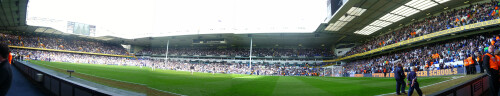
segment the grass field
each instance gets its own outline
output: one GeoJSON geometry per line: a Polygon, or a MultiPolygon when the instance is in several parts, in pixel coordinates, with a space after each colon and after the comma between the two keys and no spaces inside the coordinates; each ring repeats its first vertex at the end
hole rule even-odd
{"type": "MultiPolygon", "coordinates": [[[[78,73],[90,74],[90,75],[111,80],[116,80],[141,84],[157,89],[184,95],[188,95],[197,96],[201,95],[220,96],[238,96],[242,95],[259,96],[277,95],[284,96],[333,96],[369,96],[395,92],[395,82],[394,78],[374,78],[364,77],[360,78],[344,77],[316,77],[294,76],[259,76],[251,75],[229,74],[217,74],[213,75],[209,73],[195,73],[192,76],[190,72],[166,70],[157,70],[153,71],[150,69],[145,67],[141,68],[133,66],[97,65],[99,64],[81,64],[57,62],[34,61],[30,61],[31,63],[51,69],[75,70],[78,73]]],[[[441,77],[419,77],[419,83],[424,86],[431,84],[450,79],[450,76],[445,76],[441,77]]],[[[126,86],[112,86],[123,89],[141,92],[140,89],[127,88],[126,86]]],[[[96,80],[90,80],[92,81],[106,85],[113,85],[107,82],[96,80]]]]}

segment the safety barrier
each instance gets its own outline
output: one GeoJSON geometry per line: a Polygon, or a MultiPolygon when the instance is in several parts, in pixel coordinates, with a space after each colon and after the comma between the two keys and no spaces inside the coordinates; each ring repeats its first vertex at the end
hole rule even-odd
{"type": "Polygon", "coordinates": [[[13,60],[13,65],[22,72],[21,73],[25,75],[29,80],[34,81],[35,85],[42,87],[42,89],[50,94],[50,96],[110,96],[113,94],[99,90],[95,90],[96,88],[89,87],[79,83],[70,81],[62,77],[51,75],[40,70],[33,68],[21,63],[16,60],[13,60]]]}
{"type": "Polygon", "coordinates": [[[487,91],[489,87],[488,84],[488,78],[486,74],[484,74],[475,78],[465,82],[461,84],[458,84],[456,85],[441,91],[439,91],[429,95],[430,96],[479,96],[484,95],[483,93],[487,91]]]}

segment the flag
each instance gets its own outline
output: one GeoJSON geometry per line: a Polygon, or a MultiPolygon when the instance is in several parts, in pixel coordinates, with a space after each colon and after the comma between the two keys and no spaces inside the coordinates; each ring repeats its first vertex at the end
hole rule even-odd
{"type": "Polygon", "coordinates": [[[11,64],[12,64],[12,55],[9,51],[8,59],[8,63],[11,64]]]}
{"type": "Polygon", "coordinates": [[[40,43],[40,46],[44,48],[45,48],[44,44],[42,43],[40,43]]]}
{"type": "Polygon", "coordinates": [[[487,15],[489,16],[493,16],[494,12],[493,14],[494,11],[493,10],[487,15]]]}

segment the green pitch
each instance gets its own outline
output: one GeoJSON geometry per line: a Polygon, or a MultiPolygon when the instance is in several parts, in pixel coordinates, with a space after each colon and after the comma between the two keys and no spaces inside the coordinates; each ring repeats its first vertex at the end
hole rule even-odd
{"type": "MultiPolygon", "coordinates": [[[[78,73],[83,73],[112,80],[116,80],[142,84],[157,89],[185,95],[200,96],[198,95],[223,96],[237,96],[241,95],[260,96],[276,95],[285,96],[329,96],[333,95],[340,96],[355,96],[376,95],[395,92],[395,82],[394,78],[372,78],[366,77],[362,78],[342,77],[316,77],[294,76],[259,76],[251,75],[229,74],[217,74],[213,75],[210,73],[195,73],[192,76],[190,72],[166,70],[157,70],[153,71],[149,68],[144,67],[107,65],[89,64],[82,64],[55,62],[34,61],[29,62],[48,68],[54,68],[66,70],[74,70],[78,73]]],[[[419,83],[424,86],[450,79],[452,76],[444,76],[442,77],[419,77],[419,83]]],[[[92,81],[103,84],[102,82],[91,80],[92,81]]]]}

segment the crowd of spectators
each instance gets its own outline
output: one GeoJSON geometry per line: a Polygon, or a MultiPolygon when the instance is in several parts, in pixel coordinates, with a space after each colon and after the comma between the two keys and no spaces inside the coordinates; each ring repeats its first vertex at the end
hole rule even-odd
{"type": "MultiPolygon", "coordinates": [[[[395,64],[399,63],[408,66],[418,66],[419,70],[429,70],[458,67],[444,64],[446,62],[460,61],[474,52],[484,53],[483,49],[492,44],[489,43],[498,44],[500,41],[497,34],[482,34],[482,35],[425,45],[416,48],[406,49],[400,52],[350,62],[344,66],[346,68],[345,72],[356,73],[380,73],[385,70],[390,72],[395,64]],[[435,63],[439,63],[439,67],[431,66],[435,63]]],[[[305,73],[318,72],[324,69],[305,68],[301,66],[271,65],[257,65],[251,69],[247,64],[229,63],[194,64],[187,62],[171,61],[168,63],[163,63],[167,61],[152,59],[141,59],[118,57],[101,56],[55,52],[27,50],[14,50],[21,54],[26,55],[29,59],[50,61],[99,64],[109,64],[139,66],[148,66],[161,69],[180,70],[189,70],[189,66],[195,66],[197,72],[218,72],[244,74],[252,74],[255,72],[259,74],[290,75],[301,75],[305,73]]],[[[346,56],[364,52],[413,38],[440,31],[465,25],[489,20],[498,19],[500,14],[498,7],[500,3],[496,1],[485,3],[475,4],[459,9],[454,9],[443,12],[438,15],[428,17],[387,34],[374,38],[366,43],[355,47],[345,54],[346,56]]],[[[69,38],[42,36],[36,36],[24,35],[22,36],[0,33],[2,42],[10,45],[41,48],[65,50],[99,53],[123,55],[129,54],[123,47],[118,44],[110,44],[97,41],[69,38]]],[[[253,48],[252,55],[259,56],[305,56],[309,57],[318,56],[323,56],[328,57],[333,56],[333,52],[327,48],[300,48],[296,49],[278,48],[253,48]]],[[[240,56],[245,57],[249,56],[249,48],[198,48],[169,48],[169,54],[184,55],[217,55],[240,56]]],[[[140,54],[166,54],[166,49],[155,49],[147,48],[137,53],[140,54]]]]}
{"type": "Polygon", "coordinates": [[[346,68],[345,72],[358,74],[361,73],[382,73],[383,69],[387,69],[387,72],[391,72],[396,64],[401,64],[406,67],[415,66],[420,70],[432,70],[452,68],[457,67],[461,67],[461,65],[444,64],[450,62],[462,62],[466,58],[472,56],[475,52],[479,52],[479,54],[485,54],[487,51],[488,46],[497,46],[497,49],[500,44],[500,34],[494,33],[487,33],[475,36],[471,36],[452,40],[444,41],[403,50],[400,52],[393,53],[385,55],[373,57],[368,59],[357,60],[349,63],[344,66],[346,68]],[[433,66],[437,64],[440,66],[433,66]]]}
{"type": "Polygon", "coordinates": [[[34,50],[16,49],[12,49],[12,53],[16,54],[16,56],[20,56],[26,60],[39,60],[53,62],[63,62],[78,63],[99,64],[114,65],[127,66],[131,66],[150,67],[156,70],[158,69],[169,70],[189,71],[211,73],[239,74],[271,75],[284,75],[288,76],[292,75],[297,76],[322,76],[324,75],[331,76],[333,72],[327,71],[329,69],[319,68],[312,68],[312,66],[306,65],[280,64],[255,64],[251,66],[249,64],[241,63],[232,63],[200,62],[178,61],[165,61],[165,59],[138,58],[122,57],[101,56],[82,54],[69,53],[61,52],[55,52],[34,50]],[[195,69],[191,69],[192,66],[195,69]]]}
{"type": "MultiPolygon", "coordinates": [[[[63,50],[78,51],[95,53],[99,53],[119,55],[130,55],[122,45],[110,43],[105,43],[100,41],[87,39],[63,37],[49,36],[20,35],[4,34],[0,33],[0,37],[1,43],[5,43],[10,45],[17,46],[51,49],[63,50]]],[[[327,48],[300,48],[296,49],[276,48],[253,48],[253,56],[304,56],[308,57],[319,56],[331,57],[334,56],[333,52],[327,48]]],[[[198,47],[195,48],[173,48],[169,49],[169,54],[184,55],[219,55],[236,56],[249,57],[249,48],[228,48],[198,47]]],[[[153,48],[155,49],[147,48],[136,53],[141,54],[165,54],[167,49],[153,48]]]]}
{"type": "Polygon", "coordinates": [[[36,60],[48,61],[63,62],[79,63],[100,64],[118,65],[139,66],[145,66],[145,64],[147,64],[154,63],[151,60],[143,59],[128,58],[122,57],[100,56],[96,55],[78,54],[73,53],[57,52],[46,51],[32,50],[16,49],[12,49],[12,53],[17,54],[21,56],[25,59],[36,60]]]}
{"type": "Polygon", "coordinates": [[[454,9],[443,12],[436,16],[431,16],[419,21],[414,22],[414,23],[384,35],[376,37],[361,45],[355,47],[344,55],[347,56],[368,51],[388,45],[396,43],[413,38],[421,36],[427,34],[444,30],[461,26],[475,23],[489,20],[498,19],[500,14],[498,7],[500,4],[497,0],[491,2],[479,4],[472,4],[467,7],[459,9],[454,9]]]}
{"type": "Polygon", "coordinates": [[[20,35],[4,34],[0,33],[0,37],[1,43],[3,43],[16,46],[31,47],[37,48],[56,49],[61,50],[80,51],[84,52],[101,53],[107,54],[122,55],[128,55],[128,53],[125,48],[118,44],[106,43],[101,42],[99,41],[80,38],[61,37],[51,36],[35,36],[27,34],[25,35],[20,35]]]}
{"type": "MultiPolygon", "coordinates": [[[[307,56],[305,57],[322,56],[329,57],[334,56],[333,52],[327,48],[302,48],[296,49],[274,48],[253,48],[252,51],[252,56],[258,56],[262,57],[267,56],[307,56]]],[[[209,48],[198,47],[194,48],[171,48],[168,50],[168,54],[183,55],[220,55],[235,56],[239,56],[248,57],[249,55],[249,50],[251,49],[245,48],[209,48]]],[[[137,53],[140,54],[166,54],[166,48],[161,49],[159,48],[147,48],[137,53]]]]}

